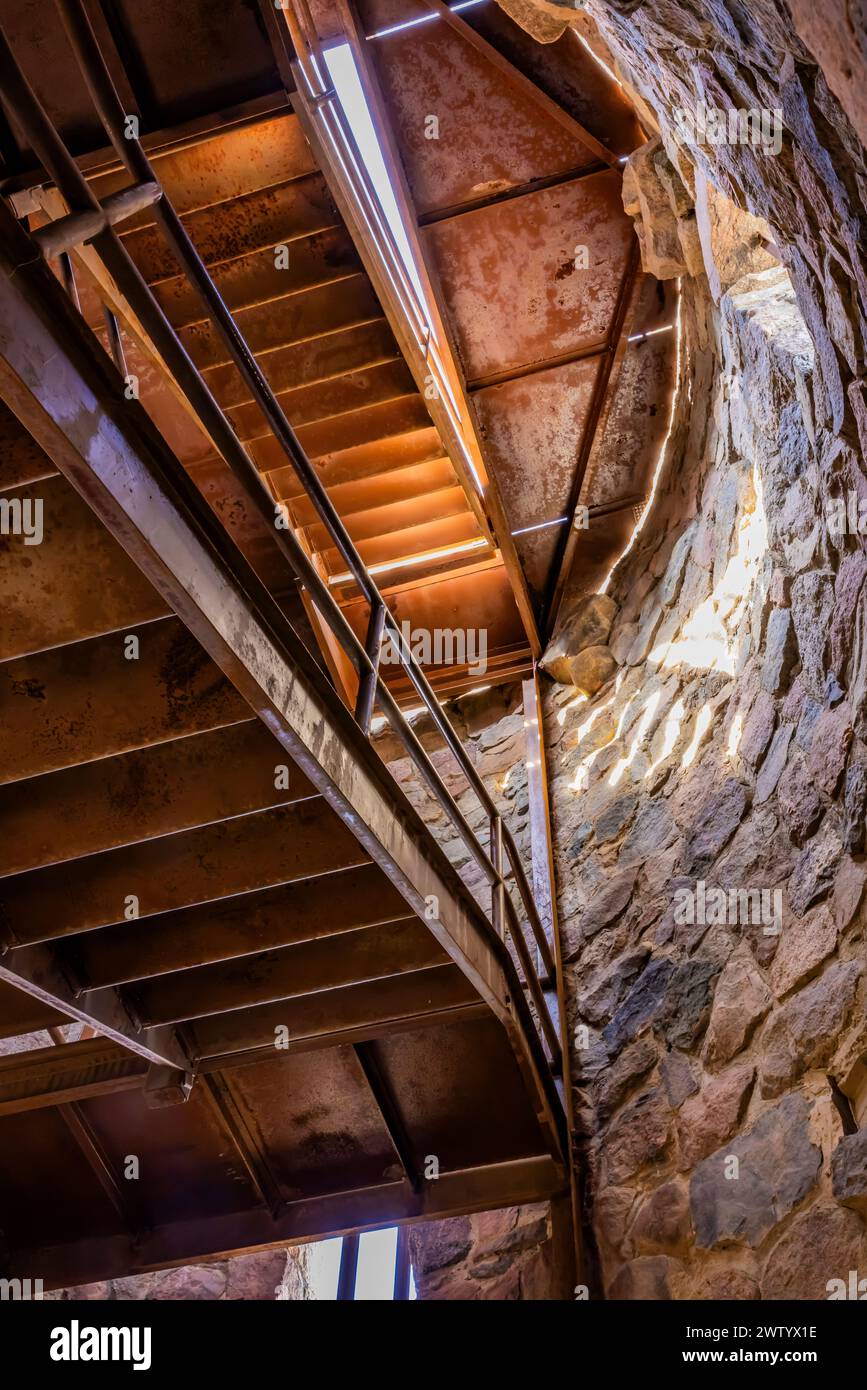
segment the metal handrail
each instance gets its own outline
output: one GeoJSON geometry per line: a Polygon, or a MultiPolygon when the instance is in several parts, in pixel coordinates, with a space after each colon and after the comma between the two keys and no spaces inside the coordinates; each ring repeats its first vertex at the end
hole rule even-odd
{"type": "MultiPolygon", "coordinates": [[[[202,300],[225,345],[359,588],[369,603],[371,611],[366,643],[362,644],[292,529],[275,528],[275,499],[122,243],[18,66],[5,37],[0,30],[0,75],[3,91],[37,157],[52,178],[73,216],[86,212],[103,223],[90,240],[204,428],[257,510],[264,516],[293,571],[309,591],[319,613],[345,651],[360,679],[355,717],[367,737],[374,708],[378,704],[438,803],[449,817],[492,890],[493,931],[504,938],[507,924],[555,1071],[560,1067],[560,1045],[543,987],[553,987],[555,970],[552,953],[511,835],[358,552],[330,498],[164,190],[151,199],[154,214],[184,272],[202,300]],[[451,795],[380,674],[379,653],[384,634],[398,641],[410,680],[487,816],[496,850],[493,863],[451,795]],[[535,968],[504,876],[504,849],[542,961],[542,979],[535,968]]],[[[81,0],[57,0],[59,11],[83,75],[112,145],[138,186],[159,183],[139,140],[125,136],[126,117],[81,0]]]]}

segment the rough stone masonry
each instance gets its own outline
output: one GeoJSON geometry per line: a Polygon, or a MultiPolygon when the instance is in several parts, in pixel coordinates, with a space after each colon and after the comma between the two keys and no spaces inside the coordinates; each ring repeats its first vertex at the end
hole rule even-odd
{"type": "MultiPolygon", "coordinates": [[[[593,1297],[822,1299],[867,1273],[867,1042],[864,923],[867,684],[867,373],[865,369],[867,72],[864,6],[784,0],[590,3],[583,11],[538,0],[501,0],[513,18],[548,43],[570,24],[621,77],[651,138],[630,160],[623,188],[648,270],[680,281],[679,386],[654,500],[604,595],[569,594],[547,660],[546,728],[573,1053],[576,1158],[585,1170],[593,1297]],[[684,144],[684,114],[699,108],[780,111],[784,128],[778,151],[754,142],[684,144]]],[[[432,1295],[457,1297],[475,1257],[469,1230],[458,1246],[451,1286],[439,1260],[432,1295]]]]}

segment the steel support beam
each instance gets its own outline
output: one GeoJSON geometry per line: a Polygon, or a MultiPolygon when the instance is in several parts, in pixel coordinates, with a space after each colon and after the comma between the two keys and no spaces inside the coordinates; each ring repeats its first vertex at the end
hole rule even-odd
{"type": "MultiPolygon", "coordinates": [[[[126,400],[117,377],[46,265],[33,259],[32,245],[7,208],[0,208],[0,394],[220,667],[369,854],[377,862],[505,1028],[551,1150],[562,1164],[563,1115],[513,964],[463,884],[273,600],[165,444],[138,402],[126,400]]],[[[56,968],[51,972],[43,958],[37,980],[3,965],[3,977],[106,1032],[105,1018],[86,1015],[56,968]]],[[[143,1055],[187,1069],[177,1044],[161,1056],[146,1048],[143,1055]]],[[[145,1035],[129,1030],[129,1045],[140,1052],[145,1035]]],[[[121,1042],[128,1031],[114,1022],[114,1034],[121,1042]]]]}
{"type": "Polygon", "coordinates": [[[92,1038],[0,1057],[0,1116],[17,1114],[32,1110],[68,1104],[101,1096],[143,1088],[149,1064],[114,1042],[101,1038],[92,1038]]]}
{"type": "Polygon", "coordinates": [[[289,1204],[276,1219],[264,1208],[159,1227],[139,1238],[113,1237],[10,1253],[8,1274],[13,1277],[42,1276],[47,1288],[63,1287],[174,1266],[205,1258],[220,1258],[338,1235],[377,1229],[385,1225],[432,1220],[544,1200],[562,1193],[562,1176],[549,1156],[538,1156],[491,1166],[444,1173],[414,1194],[407,1183],[394,1183],[289,1204]]]}

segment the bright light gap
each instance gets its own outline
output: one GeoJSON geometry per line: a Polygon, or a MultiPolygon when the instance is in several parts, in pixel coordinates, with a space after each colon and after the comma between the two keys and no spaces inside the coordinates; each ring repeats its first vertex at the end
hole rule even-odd
{"type": "MultiPolygon", "coordinates": [[[[451,417],[468,470],[479,493],[484,491],[476,466],[463,440],[459,410],[446,374],[442,368],[425,293],[364,92],[351,47],[347,42],[324,50],[324,58],[330,80],[353,135],[380,209],[393,239],[402,266],[416,297],[415,316],[423,321],[428,339],[427,353],[430,364],[438,369],[436,379],[445,406],[451,417]]],[[[387,259],[383,254],[383,262],[402,302],[406,299],[388,265],[387,259]]],[[[483,0],[465,0],[464,7],[483,0]]],[[[368,226],[379,241],[368,216],[368,226]]],[[[340,155],[345,166],[347,156],[340,155]]]]}
{"type": "MultiPolygon", "coordinates": [[[[439,19],[441,15],[434,13],[430,13],[383,29],[366,36],[368,41],[384,37],[439,19]]],[[[461,0],[461,3],[449,7],[452,13],[457,13],[486,2],[486,0],[461,0]]]]}
{"type": "MultiPolygon", "coordinates": [[[[390,570],[409,567],[421,563],[449,558],[454,555],[476,550],[489,545],[485,537],[479,537],[473,540],[461,543],[439,550],[434,550],[389,561],[379,562],[368,567],[369,574],[374,575],[390,570]]],[[[335,585],[353,579],[353,575],[349,571],[329,576],[329,585],[335,585]]]]}

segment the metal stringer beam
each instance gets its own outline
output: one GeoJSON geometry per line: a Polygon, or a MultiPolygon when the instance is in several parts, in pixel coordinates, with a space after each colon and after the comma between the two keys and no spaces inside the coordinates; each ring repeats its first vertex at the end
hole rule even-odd
{"type": "MultiPolygon", "coordinates": [[[[137,402],[126,400],[120,382],[61,288],[7,208],[0,208],[0,395],[154,585],[384,872],[481,996],[506,1031],[532,1103],[559,1168],[564,1162],[562,1109],[512,963],[447,860],[285,618],[137,402]]],[[[60,990],[58,969],[51,971],[51,986],[17,975],[14,952],[6,952],[0,976],[106,1033],[105,1020],[84,1014],[72,988],[60,990]]],[[[165,1047],[145,1050],[135,1029],[121,1020],[109,1034],[152,1059],[189,1070],[171,1030],[152,1030],[165,1047]]]]}

